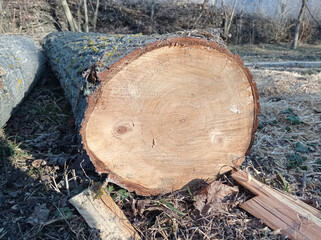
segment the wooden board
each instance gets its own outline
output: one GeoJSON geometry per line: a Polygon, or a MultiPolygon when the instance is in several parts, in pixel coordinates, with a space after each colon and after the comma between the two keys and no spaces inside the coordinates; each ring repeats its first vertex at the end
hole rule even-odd
{"type": "Polygon", "coordinates": [[[280,233],[287,236],[291,239],[310,240],[317,240],[321,239],[321,212],[296,198],[292,196],[271,188],[258,181],[253,178],[249,180],[246,173],[239,171],[232,173],[233,179],[256,195],[258,195],[239,206],[256,217],[260,219],[271,228],[275,230],[280,230],[280,233]]]}
{"type": "Polygon", "coordinates": [[[112,240],[116,239],[121,240],[137,240],[141,239],[136,231],[127,219],[122,211],[115,203],[111,197],[101,189],[98,198],[96,193],[88,189],[70,199],[70,203],[74,206],[83,217],[87,223],[91,228],[95,228],[100,230],[100,236],[102,240],[112,240]]]}

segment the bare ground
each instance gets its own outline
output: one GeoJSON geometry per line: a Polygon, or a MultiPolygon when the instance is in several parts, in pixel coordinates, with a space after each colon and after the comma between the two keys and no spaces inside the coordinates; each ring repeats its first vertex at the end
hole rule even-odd
{"type": "MultiPolygon", "coordinates": [[[[0,239],[98,239],[97,230],[89,228],[84,220],[68,202],[69,198],[95,183],[103,182],[106,177],[97,175],[81,148],[69,106],[57,81],[52,75],[48,74],[18,109],[1,133],[0,146],[0,239]]],[[[271,186],[291,193],[320,210],[321,198],[321,147],[321,74],[303,74],[289,72],[251,69],[257,82],[261,100],[260,124],[252,150],[243,166],[251,166],[253,175],[271,186]],[[283,176],[286,182],[282,181],[283,176]]],[[[237,207],[237,204],[253,196],[242,187],[234,199],[234,205],[224,211],[215,212],[202,217],[193,205],[194,192],[201,186],[151,198],[141,197],[109,184],[108,189],[115,200],[144,239],[285,239],[284,236],[277,235],[259,220],[237,207]]],[[[221,180],[230,185],[236,185],[228,176],[219,176],[221,180]]]]}

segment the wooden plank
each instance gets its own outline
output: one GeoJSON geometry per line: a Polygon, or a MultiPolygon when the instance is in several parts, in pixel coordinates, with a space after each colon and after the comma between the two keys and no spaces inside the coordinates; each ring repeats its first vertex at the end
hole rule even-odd
{"type": "Polygon", "coordinates": [[[141,239],[137,232],[130,223],[122,211],[115,203],[111,197],[104,191],[100,188],[101,194],[97,197],[94,196],[96,195],[91,189],[87,189],[70,199],[69,201],[78,211],[83,217],[87,223],[91,228],[95,228],[100,230],[100,236],[102,240],[109,240],[113,239],[122,240],[137,240],[141,239]]]}
{"type": "Polygon", "coordinates": [[[321,213],[316,209],[303,202],[291,195],[286,194],[272,188],[252,178],[248,178],[245,172],[239,171],[232,173],[233,179],[252,192],[257,196],[242,204],[239,206],[242,208],[263,221],[263,222],[274,230],[280,230],[280,233],[287,236],[291,239],[305,239],[314,240],[321,239],[321,213]]]}

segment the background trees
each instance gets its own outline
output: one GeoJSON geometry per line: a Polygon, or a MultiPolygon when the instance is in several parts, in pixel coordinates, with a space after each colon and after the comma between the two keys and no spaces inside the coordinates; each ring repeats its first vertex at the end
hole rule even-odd
{"type": "Polygon", "coordinates": [[[302,4],[300,10],[297,21],[294,33],[294,36],[292,46],[294,49],[297,48],[298,41],[299,37],[299,32],[300,28],[303,18],[305,11],[307,7],[308,0],[302,0],[302,4]]]}
{"type": "Polygon", "coordinates": [[[321,38],[321,6],[317,0],[226,0],[104,0],[16,0],[4,1],[0,0],[0,10],[2,6],[0,17],[0,30],[4,33],[26,33],[39,40],[50,32],[58,30],[81,31],[94,31],[112,33],[141,33],[145,34],[164,33],[189,29],[202,29],[218,27],[222,28],[222,35],[226,37],[229,44],[294,43],[293,37],[297,36],[296,42],[318,42],[321,38]],[[299,14],[303,1],[307,10],[299,14]],[[300,29],[297,23],[300,18],[300,29]]]}

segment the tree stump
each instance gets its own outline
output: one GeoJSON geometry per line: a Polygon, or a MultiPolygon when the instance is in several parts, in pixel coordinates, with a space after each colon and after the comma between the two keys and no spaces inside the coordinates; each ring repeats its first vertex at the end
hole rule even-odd
{"type": "Polygon", "coordinates": [[[0,38],[0,114],[0,127],[2,127],[9,119],[16,107],[29,92],[40,78],[45,68],[46,61],[44,56],[31,38],[17,35],[1,35],[0,38]]]}
{"type": "Polygon", "coordinates": [[[257,115],[259,110],[257,89],[251,74],[237,55],[232,55],[224,46],[208,40],[174,34],[161,36],[84,34],[84,33],[53,33],[46,37],[44,45],[51,67],[59,79],[68,99],[71,103],[77,126],[79,126],[83,145],[98,172],[109,173],[109,178],[116,183],[141,195],[154,195],[180,189],[193,180],[213,178],[219,172],[223,172],[241,164],[250,148],[257,125],[257,115]]]}

